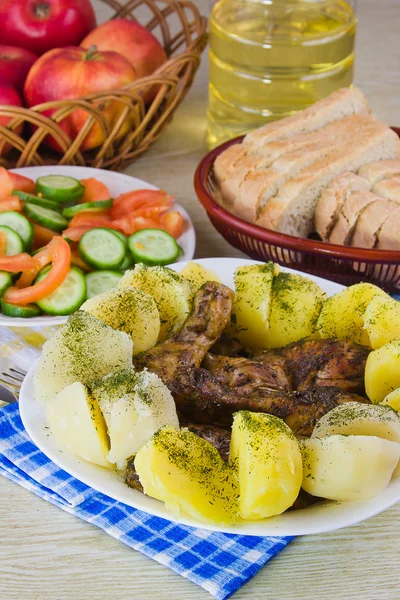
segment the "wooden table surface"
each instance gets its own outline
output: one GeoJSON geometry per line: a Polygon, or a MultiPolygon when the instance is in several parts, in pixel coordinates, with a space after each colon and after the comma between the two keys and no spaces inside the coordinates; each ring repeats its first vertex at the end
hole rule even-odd
{"type": "MultiPolygon", "coordinates": [[[[3,600],[123,600],[130,598],[137,600],[207,600],[209,594],[168,569],[130,549],[95,527],[58,509],[4,478],[0,478],[0,595],[3,600]]],[[[234,596],[238,599],[305,600],[312,598],[319,600],[398,600],[400,596],[400,504],[386,512],[359,525],[329,534],[297,538],[234,596]]],[[[149,181],[173,194],[191,213],[197,232],[197,257],[226,256],[241,256],[213,230],[195,196],[192,182],[195,166],[206,151],[207,58],[205,53],[202,65],[190,94],[177,112],[174,120],[162,137],[148,153],[127,169],[127,173],[149,181]]],[[[400,125],[400,46],[398,42],[400,19],[400,0],[359,0],[359,21],[356,58],[356,82],[366,94],[376,115],[392,125],[400,125]]],[[[205,0],[196,0],[199,7],[204,13],[209,3],[205,0]]],[[[99,18],[104,14],[99,0],[94,1],[99,18]]]]}

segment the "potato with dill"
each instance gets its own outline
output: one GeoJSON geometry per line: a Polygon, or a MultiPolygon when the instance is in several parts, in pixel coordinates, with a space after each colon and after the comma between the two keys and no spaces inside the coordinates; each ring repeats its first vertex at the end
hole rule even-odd
{"type": "Polygon", "coordinates": [[[38,402],[43,404],[69,385],[78,382],[88,385],[97,378],[118,369],[131,367],[133,346],[131,338],[125,333],[121,331],[116,331],[99,319],[84,311],[78,311],[69,317],[67,321],[44,345],[34,376],[34,386],[35,398],[38,402]]]}
{"type": "Polygon", "coordinates": [[[269,337],[269,328],[271,304],[271,295],[274,276],[279,272],[279,266],[269,262],[261,265],[252,265],[241,267],[236,270],[234,279],[235,283],[235,312],[237,335],[242,344],[247,348],[262,349],[266,348],[269,337]]]}
{"type": "Polygon", "coordinates": [[[274,348],[281,347],[302,339],[316,336],[316,326],[320,312],[326,298],[326,294],[312,279],[295,274],[282,272],[273,278],[271,307],[268,330],[266,334],[266,348],[274,348]]]}
{"type": "Polygon", "coordinates": [[[363,315],[364,327],[368,335],[370,345],[374,350],[396,339],[400,338],[400,302],[392,298],[384,296],[375,296],[368,305],[363,315]]]}
{"type": "Polygon", "coordinates": [[[368,398],[374,403],[381,403],[388,394],[400,387],[400,340],[395,340],[371,352],[367,359],[365,370],[365,387],[368,398]]]}
{"type": "Polygon", "coordinates": [[[192,287],[188,280],[169,268],[157,266],[155,267],[149,267],[142,264],[137,264],[134,270],[127,271],[119,282],[118,287],[120,289],[133,287],[143,291],[153,297],[158,308],[161,324],[158,341],[163,341],[175,333],[179,331],[190,312],[192,307],[193,293],[192,287]]]}
{"type": "Polygon", "coordinates": [[[202,287],[202,285],[208,281],[214,281],[220,283],[222,282],[220,280],[212,269],[207,269],[201,265],[195,262],[189,262],[180,272],[180,276],[188,280],[192,286],[194,294],[202,287]]]}
{"type": "Polygon", "coordinates": [[[387,299],[390,298],[385,292],[375,285],[367,283],[359,283],[349,287],[329,298],[325,302],[323,306],[318,320],[317,327],[321,338],[337,338],[358,343],[369,346],[370,342],[368,334],[364,327],[363,316],[370,302],[377,296],[381,296],[387,299]]]}
{"type": "Polygon", "coordinates": [[[245,519],[252,520],[257,520],[281,514],[293,504],[297,497],[300,490],[302,479],[302,464],[301,455],[297,440],[291,430],[281,419],[269,414],[240,411],[234,415],[230,452],[230,462],[238,474],[240,491],[240,516],[245,519]]]}
{"type": "Polygon", "coordinates": [[[229,524],[237,520],[238,506],[238,487],[236,477],[230,466],[223,460],[214,446],[188,430],[182,429],[178,431],[169,425],[162,428],[137,452],[134,463],[141,483],[146,494],[161,501],[178,516],[182,512],[202,522],[214,524],[229,524]]]}
{"type": "Polygon", "coordinates": [[[156,344],[160,331],[160,318],[156,303],[152,296],[132,287],[110,289],[88,300],[80,308],[100,319],[113,328],[125,332],[133,339],[133,355],[151,348],[156,344]]]}

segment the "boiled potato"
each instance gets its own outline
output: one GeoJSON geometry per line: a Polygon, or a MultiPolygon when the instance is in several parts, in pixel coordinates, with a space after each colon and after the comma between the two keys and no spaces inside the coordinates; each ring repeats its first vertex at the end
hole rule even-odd
{"type": "Polygon", "coordinates": [[[354,436],[332,435],[321,439],[314,438],[299,440],[303,461],[303,479],[302,486],[305,491],[312,495],[336,501],[348,501],[367,500],[381,493],[387,486],[400,457],[400,444],[377,437],[369,436],[354,436]]]}
{"type": "Polygon", "coordinates": [[[80,308],[100,319],[113,328],[125,332],[133,339],[133,356],[152,347],[156,344],[160,331],[160,318],[156,303],[151,296],[138,289],[126,287],[113,289],[100,294],[88,300],[80,308]]]}
{"type": "Polygon", "coordinates": [[[74,454],[88,461],[103,467],[112,468],[107,458],[109,446],[105,422],[97,402],[90,394],[87,388],[78,381],[65,388],[49,400],[46,405],[46,415],[50,429],[62,446],[74,454]]]}
{"type": "MultiPolygon", "coordinates": [[[[116,463],[118,469],[124,469],[127,460],[133,455],[162,427],[168,424],[179,430],[179,424],[174,400],[168,389],[157,375],[144,370],[144,372],[139,373],[131,393],[126,394],[113,403],[109,412],[103,412],[107,423],[111,446],[108,456],[108,461],[116,463]]],[[[99,404],[102,409],[101,399],[99,404]]]]}
{"type": "Polygon", "coordinates": [[[239,479],[240,495],[239,503],[240,507],[240,515],[243,519],[256,520],[280,514],[290,507],[296,499],[300,490],[302,479],[302,461],[298,442],[290,429],[281,419],[268,414],[239,411],[234,417],[230,450],[230,462],[237,471],[239,479]]]}
{"type": "Polygon", "coordinates": [[[178,431],[169,425],[159,430],[136,454],[134,464],[146,494],[161,501],[178,517],[181,511],[200,521],[215,524],[228,524],[236,521],[238,509],[238,487],[235,475],[230,466],[222,460],[218,452],[211,444],[188,430],[183,429],[178,431]]]}
{"type": "Polygon", "coordinates": [[[311,279],[295,274],[281,272],[273,279],[271,308],[269,320],[269,327],[266,333],[266,348],[273,348],[281,347],[304,338],[310,337],[315,335],[317,321],[327,294],[311,279]]]}
{"type": "Polygon", "coordinates": [[[100,320],[84,311],[78,311],[69,317],[67,322],[44,344],[34,377],[34,383],[35,399],[40,403],[44,403],[49,400],[64,388],[77,381],[86,385],[112,371],[132,366],[132,354],[133,346],[131,338],[124,332],[116,331],[100,320]]]}
{"type": "Polygon", "coordinates": [[[199,264],[195,262],[190,262],[180,271],[180,275],[189,281],[192,287],[195,294],[202,286],[202,285],[208,281],[213,281],[221,283],[220,279],[217,276],[212,270],[206,268],[199,264]]]}
{"type": "Polygon", "coordinates": [[[235,311],[237,334],[239,339],[243,345],[249,348],[259,349],[263,349],[267,347],[270,321],[271,301],[271,296],[273,280],[274,276],[278,273],[279,267],[271,262],[261,265],[251,265],[238,268],[235,274],[235,289],[236,293],[235,302],[235,311]]]}
{"type": "Polygon", "coordinates": [[[386,395],[385,397],[381,404],[385,406],[389,406],[390,407],[396,411],[400,412],[400,388],[398,388],[386,395]]]}
{"type": "Polygon", "coordinates": [[[372,348],[376,349],[396,339],[400,339],[400,302],[389,297],[377,296],[371,300],[366,309],[363,316],[364,327],[369,337],[369,343],[372,348]]]}
{"type": "Polygon", "coordinates": [[[158,341],[162,341],[179,331],[190,313],[192,306],[193,292],[191,284],[184,278],[174,271],[168,268],[159,266],[153,267],[148,267],[139,263],[134,270],[127,271],[121,279],[118,285],[119,288],[133,287],[139,289],[153,297],[156,303],[159,313],[161,324],[158,341]]]}
{"type": "Polygon", "coordinates": [[[132,392],[138,378],[139,373],[133,368],[127,368],[125,369],[117,370],[91,382],[90,387],[91,392],[98,402],[101,408],[101,410],[107,421],[110,416],[113,404],[119,400],[123,396],[132,392]]]}
{"type": "Polygon", "coordinates": [[[386,406],[366,404],[357,402],[347,402],[336,407],[323,416],[316,424],[311,437],[321,438],[330,435],[340,434],[349,435],[374,436],[400,443],[400,416],[395,413],[390,407],[386,406]]]}
{"type": "Polygon", "coordinates": [[[366,361],[365,374],[365,387],[368,398],[374,403],[381,403],[389,393],[400,387],[400,340],[395,340],[370,353],[366,361]]]}
{"type": "Polygon", "coordinates": [[[329,298],[325,302],[320,314],[317,324],[317,328],[322,338],[339,338],[369,346],[369,342],[368,332],[364,329],[363,315],[368,305],[374,297],[379,296],[390,298],[387,294],[377,286],[367,283],[360,283],[351,286],[329,298]]]}

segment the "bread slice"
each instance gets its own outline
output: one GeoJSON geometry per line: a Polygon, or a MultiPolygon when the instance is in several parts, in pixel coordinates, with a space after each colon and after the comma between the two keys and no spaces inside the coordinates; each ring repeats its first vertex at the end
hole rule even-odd
{"type": "Polygon", "coordinates": [[[368,204],[359,216],[355,225],[351,242],[351,246],[363,248],[369,248],[373,249],[377,244],[378,240],[378,234],[382,226],[389,217],[393,214],[396,204],[388,200],[376,198],[376,200],[368,204]]]}
{"type": "Polygon", "coordinates": [[[228,170],[240,155],[244,154],[245,150],[242,144],[234,144],[226,149],[225,151],[218,155],[216,159],[213,164],[213,177],[217,183],[221,183],[226,177],[228,170]]]}
{"type": "Polygon", "coordinates": [[[377,196],[367,191],[358,191],[350,194],[345,201],[339,213],[337,221],[329,237],[329,242],[334,244],[345,245],[351,245],[353,232],[358,219],[361,214],[366,207],[377,200],[377,196]]]}
{"type": "Polygon", "coordinates": [[[327,241],[335,225],[342,207],[349,195],[356,191],[368,191],[372,188],[369,181],[350,172],[342,174],[335,178],[329,186],[323,190],[316,206],[314,218],[315,218],[315,228],[323,241],[327,241]]]}
{"type": "Polygon", "coordinates": [[[377,234],[378,238],[376,247],[379,249],[395,250],[400,251],[400,206],[394,204],[390,217],[385,220],[377,234]]]}
{"type": "Polygon", "coordinates": [[[375,119],[371,119],[369,125],[357,136],[351,139],[348,144],[340,148],[307,168],[298,176],[293,178],[281,187],[278,193],[268,201],[258,221],[259,225],[277,230],[295,236],[306,237],[313,229],[315,207],[322,191],[339,175],[347,171],[357,172],[364,164],[369,163],[378,157],[385,159],[400,157],[400,140],[394,132],[375,119]]]}
{"type": "Polygon", "coordinates": [[[335,123],[332,130],[335,134],[325,140],[315,144],[311,153],[312,144],[302,150],[284,155],[272,163],[271,168],[250,172],[239,186],[239,193],[236,192],[236,198],[232,200],[235,190],[234,188],[230,196],[232,211],[243,219],[253,222],[259,218],[270,199],[278,193],[280,187],[292,178],[302,173],[304,169],[319,161],[324,157],[335,153],[343,146],[348,146],[353,138],[360,138],[364,135],[369,135],[372,127],[377,127],[378,122],[366,116],[357,115],[335,123]]]}
{"type": "Polygon", "coordinates": [[[244,144],[259,145],[278,140],[286,139],[305,132],[315,131],[329,123],[340,120],[347,116],[355,114],[362,114],[367,115],[370,111],[365,97],[359,89],[354,88],[343,88],[338,90],[307,108],[281,120],[269,123],[247,134],[244,139],[244,144]]]}
{"type": "Polygon", "coordinates": [[[390,200],[400,205],[400,176],[382,180],[374,186],[373,191],[377,196],[390,200]]]}
{"type": "Polygon", "coordinates": [[[380,160],[372,162],[364,166],[359,170],[358,175],[367,179],[374,186],[379,182],[385,179],[393,176],[400,175],[400,159],[398,158],[393,160],[380,160]]]}

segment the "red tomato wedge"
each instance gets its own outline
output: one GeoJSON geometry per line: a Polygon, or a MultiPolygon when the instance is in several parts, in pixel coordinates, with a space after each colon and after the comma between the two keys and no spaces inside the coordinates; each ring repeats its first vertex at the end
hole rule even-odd
{"type": "Polygon", "coordinates": [[[111,211],[111,215],[113,219],[117,219],[121,217],[124,217],[144,206],[157,205],[169,206],[173,200],[173,196],[168,196],[166,192],[161,190],[136,190],[122,194],[115,199],[111,211]]]}
{"type": "Polygon", "coordinates": [[[57,233],[49,229],[35,223],[33,223],[34,233],[33,247],[35,250],[47,245],[57,233]]]}
{"type": "Polygon", "coordinates": [[[12,195],[12,192],[14,188],[13,182],[8,171],[4,167],[0,167],[0,200],[7,198],[12,195]]]}
{"type": "Polygon", "coordinates": [[[36,190],[36,185],[34,181],[26,177],[10,171],[8,173],[12,181],[13,185],[13,190],[16,190],[28,193],[35,194],[36,190]]]}
{"type": "Polygon", "coordinates": [[[22,205],[20,199],[16,196],[10,196],[1,200],[0,201],[0,212],[13,211],[21,212],[22,210],[22,205]]]}
{"type": "Polygon", "coordinates": [[[78,226],[84,224],[92,224],[92,227],[98,227],[107,226],[107,222],[108,223],[112,222],[108,211],[98,211],[94,212],[90,211],[81,211],[74,216],[69,223],[69,227],[78,226]]]}
{"type": "MultiPolygon", "coordinates": [[[[45,258],[46,248],[52,264],[51,268],[43,280],[23,289],[18,289],[14,287],[8,288],[3,297],[5,301],[13,304],[24,305],[37,301],[49,295],[62,284],[68,273],[71,261],[71,251],[67,242],[60,236],[55,236],[43,251],[43,261],[45,258]]],[[[36,262],[33,257],[29,257],[34,261],[34,265],[29,268],[35,268],[36,262]]],[[[0,259],[0,270],[1,268],[1,261],[5,259],[0,259]]]]}
{"type": "Polygon", "coordinates": [[[23,271],[31,269],[35,267],[35,262],[33,257],[26,253],[16,254],[18,255],[8,256],[0,256],[0,270],[17,273],[23,271]]]}
{"type": "Polygon", "coordinates": [[[19,289],[26,288],[32,284],[36,276],[42,268],[51,262],[51,257],[47,246],[46,246],[41,250],[33,257],[35,262],[35,267],[29,270],[24,271],[16,282],[15,287],[19,289]]]}
{"type": "Polygon", "coordinates": [[[110,199],[110,193],[106,185],[100,181],[94,178],[90,178],[88,179],[83,179],[79,182],[84,186],[85,190],[84,194],[80,202],[83,203],[110,199]]]}
{"type": "Polygon", "coordinates": [[[183,232],[183,217],[178,211],[172,211],[165,214],[161,217],[161,228],[166,231],[175,238],[178,238],[183,232]]]}
{"type": "Polygon", "coordinates": [[[5,232],[0,231],[0,256],[4,256],[6,251],[7,242],[6,235],[3,233],[5,232]]]}

